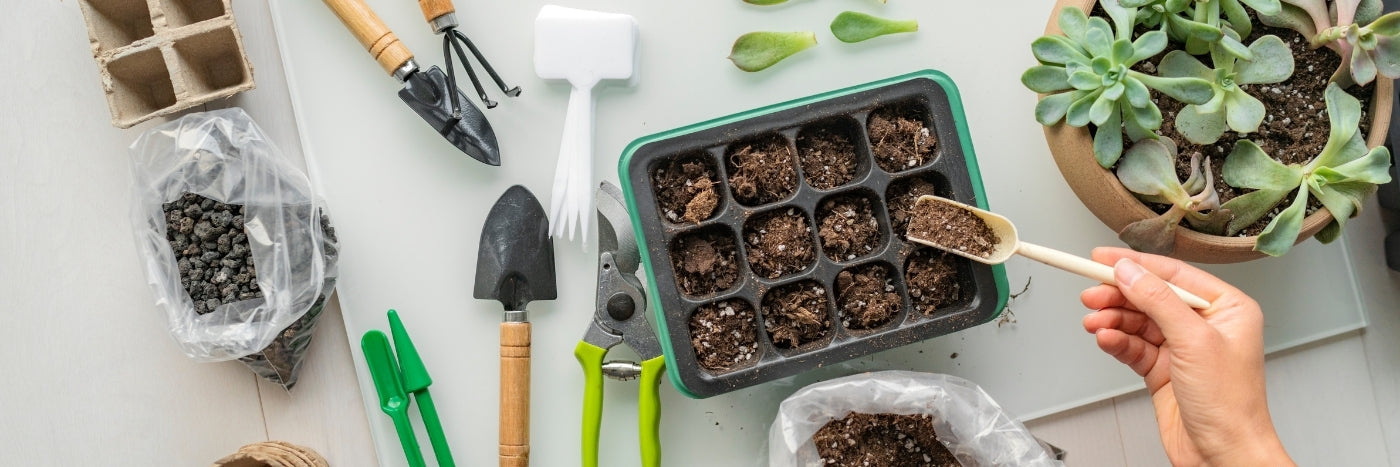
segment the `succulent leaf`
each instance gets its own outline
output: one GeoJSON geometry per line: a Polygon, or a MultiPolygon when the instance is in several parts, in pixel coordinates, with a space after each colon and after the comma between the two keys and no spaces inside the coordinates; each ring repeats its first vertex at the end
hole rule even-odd
{"type": "Polygon", "coordinates": [[[1100,93],[1097,90],[1092,92],[1086,92],[1081,96],[1077,96],[1075,101],[1069,106],[1065,121],[1071,126],[1078,127],[1086,126],[1091,121],[1090,114],[1091,108],[1100,93]]]}
{"type": "Polygon", "coordinates": [[[1259,236],[1254,249],[1269,255],[1277,257],[1287,253],[1296,242],[1301,231],[1302,223],[1305,214],[1309,190],[1299,189],[1293,202],[1270,222],[1259,236]]]}
{"type": "Polygon", "coordinates": [[[1240,0],[1261,15],[1273,15],[1278,13],[1281,9],[1281,2],[1278,0],[1240,0]]]}
{"type": "Polygon", "coordinates": [[[1288,0],[1284,0],[1279,13],[1274,15],[1259,15],[1260,22],[1271,27],[1284,28],[1296,31],[1305,37],[1311,38],[1317,34],[1316,23],[1308,11],[1295,5],[1289,4],[1288,0]]]}
{"type": "Polygon", "coordinates": [[[767,68],[792,55],[807,49],[816,45],[816,38],[813,32],[772,32],[762,31],[748,33],[741,36],[734,42],[729,59],[741,70],[749,72],[756,72],[767,68]]]}
{"type": "Polygon", "coordinates": [[[1084,42],[1089,20],[1084,11],[1078,8],[1063,8],[1060,12],[1058,20],[1058,25],[1063,32],[1071,41],[1080,43],[1084,42]]]}
{"type": "Polygon", "coordinates": [[[1093,144],[1096,161],[1103,167],[1112,167],[1118,160],[1123,150],[1122,131],[1121,112],[1114,109],[1104,123],[1100,125],[1094,135],[1093,144]]]}
{"type": "MultiPolygon", "coordinates": [[[[1222,12],[1232,28],[1242,37],[1248,37],[1252,30],[1252,24],[1247,13],[1244,8],[1238,0],[1221,0],[1220,5],[1222,12]]],[[[1275,14],[1278,7],[1278,1],[1274,0],[1275,14]]]]}
{"type": "Polygon", "coordinates": [[[1193,21],[1176,14],[1166,15],[1169,27],[1181,32],[1182,38],[1189,38],[1207,43],[1220,40],[1223,34],[1220,28],[1204,23],[1193,21]]]}
{"type": "Polygon", "coordinates": [[[1287,166],[1269,156],[1256,144],[1248,140],[1241,140],[1227,157],[1222,167],[1222,176],[1227,183],[1234,187],[1264,190],[1290,190],[1302,185],[1304,173],[1301,168],[1296,166],[1287,166]]]}
{"type": "Polygon", "coordinates": [[[1335,83],[1330,83],[1324,94],[1330,126],[1329,138],[1321,153],[1307,166],[1308,170],[1317,167],[1333,167],[1347,162],[1361,155],[1354,152],[1356,143],[1351,141],[1359,129],[1361,109],[1359,100],[1344,91],[1335,83]]]}
{"type": "Polygon", "coordinates": [[[830,30],[837,39],[849,43],[854,43],[885,35],[916,32],[918,28],[917,20],[894,20],[852,11],[845,11],[837,15],[830,25],[830,30]]]}
{"type": "Polygon", "coordinates": [[[1162,76],[1171,78],[1188,77],[1210,80],[1214,79],[1214,71],[1200,62],[1197,58],[1184,51],[1176,50],[1168,53],[1158,64],[1158,71],[1162,76]]]}
{"type": "Polygon", "coordinates": [[[1158,77],[1130,71],[1131,76],[1141,81],[1148,87],[1154,89],[1179,101],[1190,104],[1202,104],[1208,102],[1214,95],[1211,83],[1207,80],[1196,78],[1174,78],[1158,77]]]}
{"type": "Polygon", "coordinates": [[[786,2],[789,0],[742,0],[746,3],[752,4],[754,5],[765,6],[781,4],[786,2]]]}
{"type": "Polygon", "coordinates": [[[1091,17],[1088,24],[1089,28],[1086,32],[1085,40],[1082,44],[1094,57],[1106,57],[1111,55],[1112,51],[1112,47],[1115,37],[1108,22],[1099,17],[1091,17]]]}
{"type": "Polygon", "coordinates": [[[1202,106],[1189,105],[1179,111],[1173,124],[1178,133],[1194,144],[1213,144],[1222,136],[1227,126],[1224,112],[1202,112],[1202,106]]]}
{"type": "Polygon", "coordinates": [[[1177,178],[1175,166],[1176,153],[1173,147],[1158,140],[1149,139],[1134,143],[1118,162],[1116,174],[1123,186],[1137,195],[1159,197],[1175,204],[1189,204],[1190,196],[1177,178]]]}
{"type": "Polygon", "coordinates": [[[1272,84],[1281,82],[1289,78],[1294,72],[1295,62],[1290,48],[1279,37],[1272,35],[1268,35],[1259,38],[1249,46],[1254,59],[1238,61],[1235,66],[1235,83],[1240,84],[1272,84]]]}
{"type": "Polygon", "coordinates": [[[1379,17],[1366,27],[1377,35],[1392,37],[1400,35],[1400,12],[1392,12],[1379,17]]]}
{"type": "Polygon", "coordinates": [[[1174,208],[1159,216],[1141,220],[1125,226],[1123,230],[1119,232],[1119,238],[1135,250],[1151,254],[1168,255],[1174,251],[1175,230],[1184,213],[1174,207],[1174,208]]]}
{"type": "Polygon", "coordinates": [[[1224,106],[1226,121],[1231,129],[1239,133],[1251,133],[1257,131],[1266,115],[1267,111],[1263,103],[1236,86],[1225,94],[1224,106]]]}
{"type": "Polygon", "coordinates": [[[1098,1],[1098,3],[1113,21],[1113,25],[1117,32],[1115,37],[1121,40],[1127,40],[1131,38],[1136,21],[1137,11],[1136,7],[1128,7],[1115,0],[1098,1]]]}
{"type": "Polygon", "coordinates": [[[1064,118],[1070,106],[1076,99],[1075,93],[1066,92],[1046,96],[1039,100],[1036,106],[1035,111],[1037,121],[1043,125],[1053,125],[1064,118]]]}
{"type": "Polygon", "coordinates": [[[1222,209],[1227,210],[1233,215],[1226,228],[1225,235],[1233,236],[1262,218],[1278,205],[1291,190],[1257,190],[1238,196],[1223,204],[1222,209]]]}
{"type": "Polygon", "coordinates": [[[1021,82],[1028,88],[1038,93],[1052,93],[1074,88],[1068,82],[1065,68],[1045,65],[1039,65],[1030,68],[1022,75],[1021,82]]]}
{"type": "Polygon", "coordinates": [[[1159,30],[1146,32],[1137,38],[1132,44],[1133,54],[1127,62],[1134,63],[1142,61],[1157,55],[1163,51],[1167,45],[1168,39],[1167,34],[1159,30]]]}
{"type": "Polygon", "coordinates": [[[1032,54],[1041,62],[1045,64],[1066,64],[1073,63],[1088,64],[1090,60],[1085,49],[1063,36],[1042,36],[1031,43],[1032,54]]]}

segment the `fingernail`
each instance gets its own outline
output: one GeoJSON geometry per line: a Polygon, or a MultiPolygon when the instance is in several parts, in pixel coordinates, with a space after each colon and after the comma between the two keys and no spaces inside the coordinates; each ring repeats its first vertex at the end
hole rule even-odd
{"type": "Polygon", "coordinates": [[[1115,266],[1115,274],[1119,286],[1126,287],[1132,287],[1134,283],[1147,272],[1141,266],[1129,259],[1124,258],[1119,260],[1115,266]]]}

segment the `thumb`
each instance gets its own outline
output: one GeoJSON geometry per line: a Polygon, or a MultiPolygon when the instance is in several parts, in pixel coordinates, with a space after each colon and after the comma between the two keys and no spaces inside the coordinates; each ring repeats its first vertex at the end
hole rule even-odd
{"type": "Polygon", "coordinates": [[[1156,323],[1167,340],[1183,341],[1200,332],[1206,325],[1205,321],[1190,307],[1180,299],[1167,283],[1130,259],[1119,259],[1115,266],[1115,278],[1118,283],[1118,287],[1128,302],[1144,313],[1156,323]]]}

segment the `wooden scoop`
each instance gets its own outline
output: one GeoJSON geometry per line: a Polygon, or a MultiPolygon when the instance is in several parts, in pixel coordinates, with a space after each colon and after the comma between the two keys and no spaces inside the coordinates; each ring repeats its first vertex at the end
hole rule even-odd
{"type": "MultiPolygon", "coordinates": [[[[928,203],[938,203],[969,212],[981,219],[996,237],[992,250],[984,256],[957,248],[938,244],[935,239],[921,237],[915,233],[916,218],[910,220],[907,236],[910,241],[942,250],[980,263],[992,265],[1002,264],[1012,256],[1018,254],[1045,264],[1107,284],[1116,285],[1113,267],[1060,251],[1019,240],[1017,231],[1013,223],[1003,216],[958,202],[939,197],[925,195],[917,200],[913,215],[917,218],[928,203]]],[[[1197,309],[1204,309],[1210,306],[1209,302],[1168,282],[1174,292],[1187,304],[1197,309]]]]}

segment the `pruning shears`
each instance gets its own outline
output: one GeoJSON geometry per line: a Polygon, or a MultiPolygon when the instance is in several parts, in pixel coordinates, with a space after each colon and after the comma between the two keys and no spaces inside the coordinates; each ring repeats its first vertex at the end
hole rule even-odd
{"type": "Polygon", "coordinates": [[[602,413],[604,377],[620,380],[640,379],[639,402],[639,425],[642,466],[659,467],[661,454],[659,436],[660,406],[658,386],[665,367],[664,358],[654,330],[645,317],[646,301],[643,287],[635,274],[640,264],[640,255],[629,215],[623,203],[620,189],[604,181],[598,190],[597,203],[599,233],[598,240],[599,251],[597,293],[594,319],[574,352],[585,373],[585,393],[582,429],[582,458],[584,467],[596,467],[598,463],[598,447],[602,413]],[[603,362],[610,348],[624,343],[641,357],[642,362],[618,361],[603,362]]]}

